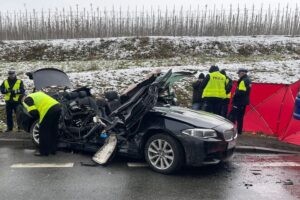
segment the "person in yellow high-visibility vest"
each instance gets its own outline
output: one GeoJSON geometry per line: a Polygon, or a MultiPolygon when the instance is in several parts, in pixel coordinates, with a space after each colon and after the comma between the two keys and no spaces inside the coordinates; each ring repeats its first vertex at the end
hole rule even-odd
{"type": "Polygon", "coordinates": [[[232,101],[232,109],[229,118],[233,123],[237,123],[237,128],[238,134],[242,134],[243,126],[243,121],[247,105],[251,104],[250,103],[250,94],[252,83],[248,75],[247,76],[248,70],[244,68],[240,68],[237,73],[238,73],[239,79],[237,83],[237,87],[232,101]]]}
{"type": "Polygon", "coordinates": [[[8,78],[2,82],[1,87],[1,92],[4,96],[5,101],[6,105],[6,118],[7,128],[5,132],[9,132],[13,130],[14,123],[13,122],[13,112],[16,112],[17,106],[21,104],[20,103],[21,98],[25,93],[24,85],[22,81],[23,80],[17,79],[15,70],[9,70],[8,73],[8,78]]]}
{"type": "Polygon", "coordinates": [[[203,81],[201,86],[204,88],[202,95],[204,102],[203,110],[209,112],[214,113],[220,115],[221,113],[221,108],[223,101],[223,100],[226,96],[226,88],[225,90],[226,84],[226,77],[222,74],[219,71],[219,70],[218,66],[214,66],[214,65],[210,67],[209,72],[203,81]]]}
{"type": "Polygon", "coordinates": [[[229,78],[226,74],[225,68],[224,70],[223,68],[220,72],[226,77],[226,97],[223,101],[222,107],[221,110],[221,116],[222,116],[226,118],[227,118],[228,111],[228,107],[230,103],[231,94],[232,86],[233,86],[232,79],[229,78]]]}
{"type": "Polygon", "coordinates": [[[47,156],[50,154],[55,154],[57,149],[58,131],[58,127],[61,110],[60,103],[50,96],[41,91],[37,91],[39,92],[32,93],[26,96],[23,100],[23,104],[31,116],[35,118],[39,119],[39,152],[34,153],[37,156],[47,156]]]}

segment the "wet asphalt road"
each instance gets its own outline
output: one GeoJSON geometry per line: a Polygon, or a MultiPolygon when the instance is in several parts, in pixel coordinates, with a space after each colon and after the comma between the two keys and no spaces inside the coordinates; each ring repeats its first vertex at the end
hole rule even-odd
{"type": "Polygon", "coordinates": [[[110,199],[162,199],[166,200],[171,199],[176,199],[180,200],[187,199],[228,199],[232,200],[249,199],[253,199],[257,200],[262,199],[283,199],[287,200],[300,199],[300,157],[288,155],[278,155],[236,154],[232,161],[226,164],[196,168],[186,168],[174,175],[164,175],[153,172],[147,167],[128,167],[128,162],[135,164],[136,161],[120,158],[115,159],[113,163],[106,167],[97,166],[93,167],[81,166],[81,162],[90,163],[90,156],[85,154],[73,154],[69,152],[60,152],[55,156],[45,157],[47,158],[33,156],[34,149],[26,149],[14,146],[0,146],[0,199],[14,200],[21,199],[39,200],[44,199],[76,200],[89,199],[101,200],[110,199]],[[36,165],[37,163],[64,164],[68,163],[74,165],[73,167],[41,168],[23,168],[27,163],[32,163],[36,165]],[[22,164],[18,166],[22,168],[11,168],[17,164],[22,164]]]}

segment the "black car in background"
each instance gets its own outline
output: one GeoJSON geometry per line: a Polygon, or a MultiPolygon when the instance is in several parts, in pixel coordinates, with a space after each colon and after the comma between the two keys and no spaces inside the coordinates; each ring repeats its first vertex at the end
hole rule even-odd
{"type": "MultiPolygon", "coordinates": [[[[103,130],[117,134],[118,138],[118,154],[134,158],[145,159],[151,168],[155,171],[167,174],[175,172],[185,165],[192,166],[199,166],[207,164],[216,164],[222,161],[225,161],[232,156],[236,145],[237,134],[233,124],[225,118],[209,113],[171,105],[167,103],[157,102],[160,94],[164,93],[165,89],[170,87],[174,81],[179,79],[183,74],[174,73],[170,70],[150,81],[142,81],[131,96],[124,99],[115,92],[110,92],[105,95],[108,98],[98,99],[94,98],[88,88],[81,88],[74,90],[66,89],[72,87],[68,77],[64,72],[57,69],[49,68],[38,70],[27,75],[34,81],[35,90],[43,90],[47,92],[61,103],[63,110],[59,126],[59,146],[65,148],[69,148],[78,150],[96,152],[104,143],[103,130]],[[50,91],[55,88],[61,91],[50,91]]],[[[31,117],[23,107],[19,107],[17,115],[19,126],[31,134],[35,144],[38,145],[38,141],[39,126],[36,120],[31,117]]]]}

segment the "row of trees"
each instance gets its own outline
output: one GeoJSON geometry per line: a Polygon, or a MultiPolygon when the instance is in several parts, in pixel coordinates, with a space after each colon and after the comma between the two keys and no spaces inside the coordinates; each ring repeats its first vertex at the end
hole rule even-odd
{"type": "Polygon", "coordinates": [[[177,9],[143,9],[134,11],[118,9],[113,8],[109,11],[105,9],[95,8],[91,5],[89,9],[82,9],[77,6],[75,8],[50,10],[46,11],[26,10],[11,12],[0,13],[0,40],[37,39],[80,38],[103,37],[138,36],[210,36],[233,35],[300,35],[300,13],[297,5],[292,7],[288,5],[271,9],[271,6],[257,8],[253,5],[251,8],[245,7],[239,7],[235,9],[231,6],[226,9],[220,9],[204,7],[200,7],[176,10],[177,9]]]}

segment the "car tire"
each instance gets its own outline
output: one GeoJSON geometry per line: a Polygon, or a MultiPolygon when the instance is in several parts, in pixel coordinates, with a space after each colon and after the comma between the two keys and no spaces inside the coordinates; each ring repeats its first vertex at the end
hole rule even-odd
{"type": "Polygon", "coordinates": [[[39,125],[38,121],[35,121],[32,125],[30,129],[31,138],[35,146],[39,147],[39,125]]]}
{"type": "Polygon", "coordinates": [[[173,173],[177,171],[183,166],[184,162],[184,153],[182,148],[178,141],[176,140],[172,137],[168,135],[164,134],[156,134],[148,139],[144,150],[145,158],[150,167],[155,171],[164,174],[169,174],[173,173]]]}

